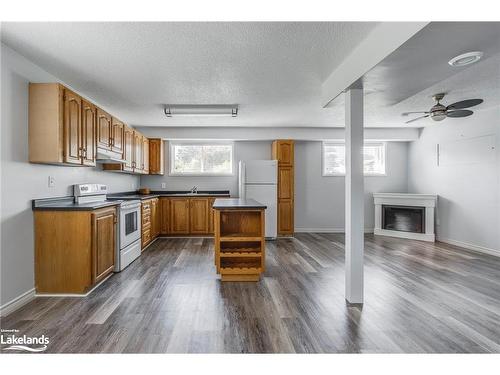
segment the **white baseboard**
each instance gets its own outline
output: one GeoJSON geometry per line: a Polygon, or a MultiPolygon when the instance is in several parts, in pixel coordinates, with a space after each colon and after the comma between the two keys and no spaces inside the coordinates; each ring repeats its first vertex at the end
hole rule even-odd
{"type": "Polygon", "coordinates": [[[26,292],[6,303],[0,307],[0,316],[4,317],[15,311],[31,301],[35,298],[35,290],[34,288],[26,292]]]}
{"type": "Polygon", "coordinates": [[[430,242],[435,242],[435,234],[418,233],[398,231],[382,229],[378,229],[374,229],[374,234],[384,236],[394,237],[406,239],[418,240],[430,242]]]}
{"type": "MultiPolygon", "coordinates": [[[[293,230],[297,233],[345,233],[345,229],[343,228],[296,228],[293,230]]],[[[364,232],[367,233],[373,233],[373,228],[365,228],[364,232]]]]}
{"type": "Polygon", "coordinates": [[[495,249],[485,247],[464,242],[451,239],[438,237],[437,241],[446,243],[452,245],[462,247],[466,249],[478,252],[495,256],[500,257],[500,251],[495,249]]]}

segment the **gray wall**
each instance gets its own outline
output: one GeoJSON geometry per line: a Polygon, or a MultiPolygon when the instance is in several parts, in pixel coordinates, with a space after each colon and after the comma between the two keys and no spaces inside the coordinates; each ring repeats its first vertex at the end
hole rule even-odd
{"type": "Polygon", "coordinates": [[[238,196],[238,160],[266,160],[271,158],[271,141],[236,141],[234,144],[234,156],[233,175],[228,177],[198,176],[194,177],[182,176],[169,176],[168,146],[168,142],[165,143],[165,166],[166,170],[164,176],[141,176],[141,186],[151,188],[152,190],[188,190],[196,185],[201,190],[229,190],[232,196],[238,196]],[[160,188],[162,183],[167,184],[165,189],[160,188]]]}
{"type": "MultiPolygon", "coordinates": [[[[295,151],[295,230],[300,231],[344,231],[344,226],[345,204],[344,205],[345,177],[322,177],[321,142],[313,141],[304,142],[296,142],[295,151]]],[[[372,193],[377,192],[407,192],[407,142],[387,142],[386,169],[387,175],[378,177],[370,176],[365,177],[365,229],[369,231],[373,230],[374,222],[374,209],[372,193]]]]}
{"type": "Polygon", "coordinates": [[[409,143],[409,192],[422,193],[435,193],[439,195],[437,214],[437,231],[438,239],[477,246],[500,251],[500,114],[500,108],[498,107],[476,111],[472,117],[461,119],[448,119],[440,123],[430,125],[422,130],[419,140],[409,143]],[[479,152],[483,153],[485,149],[470,148],[464,149],[461,156],[462,162],[450,165],[437,166],[437,145],[487,135],[494,135],[496,139],[496,158],[477,162],[479,152]]]}
{"type": "Polygon", "coordinates": [[[39,198],[72,195],[70,188],[73,183],[96,182],[108,184],[113,193],[137,188],[140,179],[136,176],[120,175],[102,171],[97,168],[51,166],[28,163],[28,82],[54,82],[58,80],[2,44],[1,51],[1,197],[1,273],[0,306],[34,288],[34,262],[33,217],[30,204],[32,199],[39,198]],[[48,175],[55,177],[56,185],[53,189],[48,187],[48,175]]]}

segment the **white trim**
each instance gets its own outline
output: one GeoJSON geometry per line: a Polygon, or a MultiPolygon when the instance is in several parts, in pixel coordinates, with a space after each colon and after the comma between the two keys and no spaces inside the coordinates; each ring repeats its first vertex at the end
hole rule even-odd
{"type": "MultiPolygon", "coordinates": [[[[299,233],[345,233],[345,229],[343,228],[296,228],[295,227],[294,232],[299,233]]],[[[365,228],[363,233],[373,233],[373,228],[365,228]]]]}
{"type": "Polygon", "coordinates": [[[485,247],[469,243],[451,239],[446,238],[442,238],[438,236],[437,241],[452,245],[457,246],[473,251],[498,257],[500,257],[500,250],[485,247]]]}
{"type": "Polygon", "coordinates": [[[35,292],[34,288],[27,291],[17,297],[6,303],[0,307],[0,317],[4,317],[17,310],[31,301],[36,297],[35,292]]]}
{"type": "Polygon", "coordinates": [[[169,153],[168,164],[168,175],[174,177],[231,177],[235,175],[234,166],[235,168],[234,157],[234,142],[226,141],[192,141],[169,141],[168,144],[169,153]],[[223,145],[231,147],[230,152],[230,166],[231,172],[225,173],[221,172],[217,173],[208,173],[196,172],[192,173],[188,172],[173,172],[174,163],[173,152],[174,147],[179,145],[202,145],[200,146],[209,145],[223,145]]]}

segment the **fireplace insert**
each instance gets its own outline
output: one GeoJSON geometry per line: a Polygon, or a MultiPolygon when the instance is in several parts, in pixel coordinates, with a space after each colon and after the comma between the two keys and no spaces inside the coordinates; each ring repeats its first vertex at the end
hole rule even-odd
{"type": "Polygon", "coordinates": [[[392,205],[382,205],[382,228],[388,230],[400,231],[418,233],[425,233],[425,207],[404,206],[392,205]]]}

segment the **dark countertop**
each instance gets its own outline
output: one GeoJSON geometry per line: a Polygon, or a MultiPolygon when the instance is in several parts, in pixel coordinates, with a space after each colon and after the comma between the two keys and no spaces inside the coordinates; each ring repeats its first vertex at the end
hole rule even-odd
{"type": "Polygon", "coordinates": [[[71,196],[69,197],[64,197],[52,198],[40,199],[32,200],[32,210],[37,211],[43,210],[48,211],[89,211],[107,207],[116,206],[123,202],[119,200],[113,201],[96,202],[88,203],[78,204],[74,202],[74,198],[71,196]]]}
{"type": "Polygon", "coordinates": [[[265,209],[268,207],[253,199],[244,199],[235,198],[231,199],[216,199],[213,205],[213,209],[265,209]]]}
{"type": "Polygon", "coordinates": [[[111,200],[119,199],[122,200],[145,200],[154,198],[159,197],[205,197],[230,196],[229,190],[221,190],[205,191],[201,190],[195,194],[190,193],[190,191],[153,191],[149,194],[144,195],[138,194],[135,192],[129,192],[109,194],[107,198],[111,200]]]}

